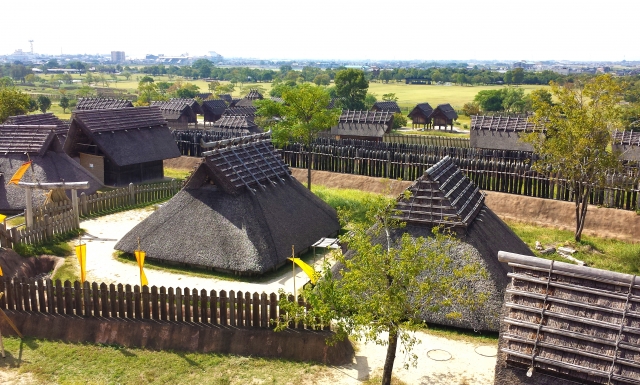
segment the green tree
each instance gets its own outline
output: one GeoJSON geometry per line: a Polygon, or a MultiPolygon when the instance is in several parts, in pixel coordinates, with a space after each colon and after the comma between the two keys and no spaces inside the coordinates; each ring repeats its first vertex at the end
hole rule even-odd
{"type": "Polygon", "coordinates": [[[501,111],[504,109],[503,104],[503,94],[502,90],[484,90],[479,92],[478,92],[474,98],[474,101],[477,102],[481,109],[486,112],[491,111],[501,111]]]}
{"type": "Polygon", "coordinates": [[[468,102],[463,105],[462,110],[463,114],[468,115],[466,116],[479,115],[481,112],[480,107],[478,103],[476,102],[468,102]]]}
{"type": "Polygon", "coordinates": [[[70,102],[68,98],[64,95],[60,98],[59,106],[63,108],[63,112],[66,113],[66,109],[69,108],[70,102]]]}
{"type": "Polygon", "coordinates": [[[575,241],[580,241],[587,213],[590,195],[594,188],[602,187],[607,183],[608,175],[619,170],[620,165],[617,155],[610,148],[612,131],[622,127],[620,118],[621,110],[619,103],[622,99],[622,87],[609,75],[600,75],[583,84],[576,83],[562,87],[551,81],[551,91],[556,101],[556,104],[549,104],[548,100],[535,93],[532,97],[535,114],[532,120],[538,127],[545,130],[543,135],[537,131],[522,138],[533,145],[535,151],[539,156],[533,167],[540,173],[559,172],[566,181],[575,205],[575,241]]]}
{"type": "Polygon", "coordinates": [[[396,95],[395,93],[388,93],[382,95],[382,100],[385,101],[390,101],[397,102],[399,99],[396,95]]]}
{"type": "MultiPolygon", "coordinates": [[[[380,196],[368,200],[365,220],[361,222],[349,221],[350,232],[340,238],[349,248],[349,252],[337,258],[343,266],[338,275],[333,275],[327,263],[321,278],[314,288],[306,288],[303,293],[303,299],[312,306],[308,311],[303,307],[284,299],[280,301],[280,306],[287,314],[278,320],[276,330],[285,330],[288,322],[301,320],[310,325],[331,323],[338,340],[350,335],[388,347],[381,384],[390,385],[398,342],[402,345],[404,351],[409,353],[418,340],[409,333],[424,325],[420,315],[423,311],[445,312],[453,302],[470,309],[486,301],[487,295],[476,291],[470,282],[487,274],[477,263],[470,263],[468,256],[453,251],[460,247],[457,240],[435,229],[432,238],[413,238],[407,233],[401,234],[403,224],[393,218],[395,211],[395,200],[380,196]]],[[[451,312],[447,316],[458,318],[462,316],[458,313],[451,312]]],[[[414,365],[418,357],[414,353],[411,357],[414,365]]]]}
{"type": "Polygon", "coordinates": [[[364,71],[355,69],[346,69],[337,72],[334,81],[336,89],[336,93],[341,99],[342,106],[347,109],[354,110],[361,110],[365,108],[365,99],[369,85],[369,84],[365,77],[364,71]]]}
{"type": "Polygon", "coordinates": [[[516,84],[522,84],[523,80],[524,80],[525,76],[523,68],[514,68],[512,72],[513,82],[516,84]]]}
{"type": "Polygon", "coordinates": [[[401,128],[406,126],[408,122],[407,118],[401,113],[394,113],[393,123],[392,125],[392,129],[396,129],[401,128]]]}
{"type": "Polygon", "coordinates": [[[520,113],[524,112],[526,104],[524,97],[524,89],[520,88],[509,87],[501,90],[502,94],[502,104],[503,110],[509,113],[520,113]]]}
{"type": "Polygon", "coordinates": [[[279,103],[269,99],[260,100],[256,102],[258,106],[257,115],[261,117],[260,124],[273,130],[273,139],[279,143],[285,143],[292,139],[304,144],[306,149],[306,155],[308,167],[307,180],[307,187],[311,190],[311,157],[310,146],[318,133],[327,130],[337,124],[340,111],[336,109],[327,109],[330,99],[328,92],[321,87],[306,83],[284,89],[281,96],[285,103],[279,103]]]}
{"type": "Polygon", "coordinates": [[[52,103],[50,99],[47,96],[43,95],[39,95],[37,99],[38,107],[39,110],[43,113],[44,113],[50,108],[52,103]]]}
{"type": "Polygon", "coordinates": [[[326,86],[329,85],[331,80],[329,75],[325,73],[320,73],[314,77],[313,82],[314,83],[319,86],[322,85],[326,86]]]}
{"type": "Polygon", "coordinates": [[[507,71],[504,76],[504,82],[509,85],[513,83],[513,72],[511,71],[507,71]]]}
{"type": "Polygon", "coordinates": [[[368,93],[367,93],[365,97],[364,104],[364,109],[366,110],[370,110],[377,101],[376,94],[368,93]]]}
{"type": "Polygon", "coordinates": [[[13,87],[8,87],[0,85],[0,122],[4,122],[9,116],[22,115],[26,113],[30,110],[30,97],[26,94],[21,92],[13,87]]]}
{"type": "Polygon", "coordinates": [[[132,75],[130,72],[126,71],[125,71],[120,74],[124,77],[125,77],[126,80],[129,81],[132,75]]]}

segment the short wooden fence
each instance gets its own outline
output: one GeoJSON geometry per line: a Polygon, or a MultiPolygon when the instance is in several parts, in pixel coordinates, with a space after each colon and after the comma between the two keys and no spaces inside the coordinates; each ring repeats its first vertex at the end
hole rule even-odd
{"type": "MultiPolygon", "coordinates": [[[[56,315],[74,315],[72,316],[166,321],[223,325],[248,328],[270,328],[274,326],[272,322],[285,314],[279,307],[279,301],[284,295],[235,291],[200,290],[185,288],[175,288],[122,285],[83,282],[57,281],[28,278],[10,278],[2,277],[0,281],[0,292],[4,292],[4,296],[0,299],[0,309],[56,315]]],[[[291,323],[288,327],[300,329],[319,329],[308,325],[291,323]]],[[[308,308],[300,296],[297,303],[308,308]]],[[[287,296],[290,301],[294,300],[293,296],[287,296]]]]}
{"type": "Polygon", "coordinates": [[[169,199],[179,191],[182,186],[175,180],[169,180],[171,181],[137,185],[131,184],[127,187],[119,188],[106,192],[97,193],[89,195],[81,194],[79,201],[80,216],[84,217],[98,215],[105,212],[109,212],[143,204],[169,199]]]}

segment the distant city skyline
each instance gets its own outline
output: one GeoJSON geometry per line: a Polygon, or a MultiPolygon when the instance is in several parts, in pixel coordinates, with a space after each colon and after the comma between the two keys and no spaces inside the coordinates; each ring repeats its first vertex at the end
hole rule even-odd
{"type": "Polygon", "coordinates": [[[266,59],[365,60],[498,60],[639,61],[637,20],[640,4],[637,0],[612,0],[605,3],[589,4],[566,0],[541,0],[525,3],[504,0],[428,2],[413,0],[380,3],[327,0],[313,4],[290,0],[197,3],[179,3],[113,0],[101,7],[82,0],[33,0],[28,3],[9,2],[3,5],[3,21],[0,25],[0,55],[8,55],[19,49],[29,53],[31,39],[37,54],[108,54],[112,51],[125,51],[127,58],[143,58],[147,54],[202,56],[213,50],[226,58],[235,57],[266,59]]]}

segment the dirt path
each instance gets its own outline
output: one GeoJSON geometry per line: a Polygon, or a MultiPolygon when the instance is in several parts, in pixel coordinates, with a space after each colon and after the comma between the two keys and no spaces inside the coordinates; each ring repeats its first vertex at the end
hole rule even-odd
{"type": "MultiPolygon", "coordinates": [[[[417,368],[403,369],[403,355],[398,349],[394,375],[409,384],[491,384],[493,380],[495,361],[495,357],[484,357],[475,352],[476,345],[464,342],[450,340],[418,332],[417,337],[423,341],[413,351],[419,356],[417,368]],[[443,349],[451,354],[451,359],[444,361],[431,360],[427,352],[432,349],[443,349]]],[[[135,265],[118,261],[113,256],[115,243],[138,223],[152,213],[152,209],[138,209],[114,214],[89,220],[82,221],[81,227],[87,231],[86,238],[94,238],[87,241],[87,280],[108,283],[139,284],[139,271],[135,265]]],[[[176,274],[154,269],[145,270],[150,285],[214,290],[236,290],[258,292],[276,292],[280,288],[290,291],[294,288],[291,273],[286,272],[263,283],[254,283],[227,281],[215,278],[205,278],[176,274]]],[[[378,346],[374,344],[359,344],[354,362],[350,365],[329,368],[325,384],[358,384],[371,376],[379,375],[384,365],[386,347],[378,346]]],[[[297,286],[306,281],[306,277],[301,270],[296,269],[297,286]]],[[[435,359],[439,355],[448,355],[441,352],[430,352],[435,359]]],[[[488,347],[495,352],[496,346],[488,347]]]]}

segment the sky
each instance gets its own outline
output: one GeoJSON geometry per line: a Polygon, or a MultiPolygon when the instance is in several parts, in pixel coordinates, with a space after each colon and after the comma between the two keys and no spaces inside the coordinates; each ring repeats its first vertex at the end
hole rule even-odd
{"type": "Polygon", "coordinates": [[[31,0],[27,2],[4,0],[0,8],[0,55],[13,53],[17,49],[30,50],[29,40],[34,40],[34,53],[46,54],[108,54],[112,51],[125,51],[127,58],[143,58],[145,54],[187,55],[194,56],[214,51],[227,58],[234,57],[269,59],[415,60],[546,60],[601,61],[640,60],[639,0],[578,1],[574,0],[534,0],[530,1],[484,0],[458,0],[436,1],[425,0],[365,1],[337,0],[308,1],[300,0],[229,0],[181,1],[111,0],[107,2],[80,0],[31,0]]]}

